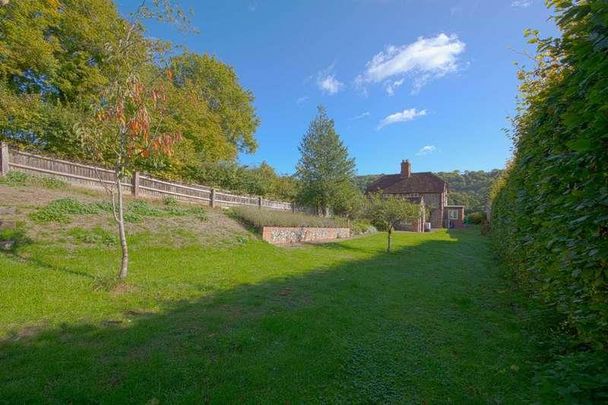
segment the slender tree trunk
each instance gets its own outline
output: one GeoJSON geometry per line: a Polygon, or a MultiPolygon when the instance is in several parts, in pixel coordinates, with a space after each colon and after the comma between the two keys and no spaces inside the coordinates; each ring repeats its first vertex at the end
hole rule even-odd
{"type": "Polygon", "coordinates": [[[387,252],[390,253],[391,251],[391,244],[392,230],[392,226],[389,226],[388,232],[387,247],[387,252]]]}
{"type": "Polygon", "coordinates": [[[125,230],[124,215],[124,209],[123,192],[121,182],[121,176],[117,174],[116,178],[116,182],[118,198],[118,211],[116,216],[118,225],[120,242],[121,245],[122,255],[121,265],[119,275],[118,275],[120,279],[126,279],[128,272],[128,249],[125,230]]]}

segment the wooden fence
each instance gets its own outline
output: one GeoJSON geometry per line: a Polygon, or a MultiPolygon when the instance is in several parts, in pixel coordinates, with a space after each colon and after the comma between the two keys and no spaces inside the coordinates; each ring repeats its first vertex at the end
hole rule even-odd
{"type": "MultiPolygon", "coordinates": [[[[244,196],[205,186],[193,184],[185,184],[161,180],[136,172],[128,181],[121,184],[122,188],[136,197],[144,196],[154,198],[172,197],[179,200],[205,204],[214,207],[227,207],[240,205],[247,206],[253,206],[286,211],[297,211],[293,203],[270,200],[257,196],[244,196]]],[[[74,184],[91,188],[102,189],[106,185],[112,185],[116,182],[113,171],[97,167],[33,154],[11,149],[5,143],[0,143],[0,175],[5,175],[11,170],[32,174],[56,178],[74,184]]]]}

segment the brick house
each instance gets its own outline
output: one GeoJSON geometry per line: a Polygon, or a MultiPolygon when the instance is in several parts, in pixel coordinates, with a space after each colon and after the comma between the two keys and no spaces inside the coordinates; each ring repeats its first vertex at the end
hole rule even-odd
{"type": "MultiPolygon", "coordinates": [[[[367,188],[367,193],[371,193],[380,192],[384,194],[404,197],[415,203],[421,203],[428,208],[430,216],[426,221],[430,222],[433,228],[452,227],[464,227],[464,207],[460,206],[447,206],[448,183],[436,175],[430,172],[423,172],[415,173],[411,172],[411,166],[410,161],[406,160],[401,162],[401,173],[385,175],[370,184],[367,188]],[[448,218],[449,213],[453,218],[448,218]]],[[[411,225],[413,226],[408,230],[419,231],[420,226],[411,225]]],[[[423,223],[425,218],[420,218],[423,223]]]]}

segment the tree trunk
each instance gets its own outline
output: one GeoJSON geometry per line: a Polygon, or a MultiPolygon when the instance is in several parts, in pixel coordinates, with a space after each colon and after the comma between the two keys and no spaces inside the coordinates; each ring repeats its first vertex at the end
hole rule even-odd
{"type": "Polygon", "coordinates": [[[121,180],[119,175],[116,176],[117,180],[116,181],[118,197],[118,211],[116,217],[118,225],[120,242],[121,245],[122,255],[121,265],[119,275],[118,275],[120,279],[126,279],[128,272],[128,249],[125,230],[124,215],[124,208],[123,193],[121,184],[121,180]]]}
{"type": "Polygon", "coordinates": [[[387,252],[390,253],[391,251],[391,242],[392,230],[392,226],[390,226],[388,230],[387,248],[387,252]]]}

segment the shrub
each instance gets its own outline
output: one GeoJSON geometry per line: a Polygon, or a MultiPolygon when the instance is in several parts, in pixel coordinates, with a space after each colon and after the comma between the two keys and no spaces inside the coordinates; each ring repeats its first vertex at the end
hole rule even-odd
{"type": "Polygon", "coordinates": [[[40,208],[30,214],[30,218],[37,223],[47,223],[52,222],[63,223],[67,223],[71,222],[71,216],[76,215],[99,214],[97,213],[111,211],[111,205],[104,203],[84,203],[72,198],[65,198],[51,201],[46,207],[40,208]]]}
{"type": "Polygon", "coordinates": [[[356,220],[351,222],[350,226],[353,235],[358,235],[375,233],[378,231],[377,228],[372,225],[370,221],[364,220],[356,220]]]}
{"type": "Polygon", "coordinates": [[[465,223],[470,224],[480,225],[486,222],[487,222],[487,218],[486,213],[481,211],[479,211],[468,214],[465,219],[465,223]]]}
{"type": "Polygon", "coordinates": [[[267,226],[298,227],[343,227],[346,225],[344,220],[340,219],[321,217],[309,215],[302,213],[295,213],[283,211],[264,209],[253,207],[242,206],[230,209],[234,216],[246,223],[258,229],[267,226]]]}

